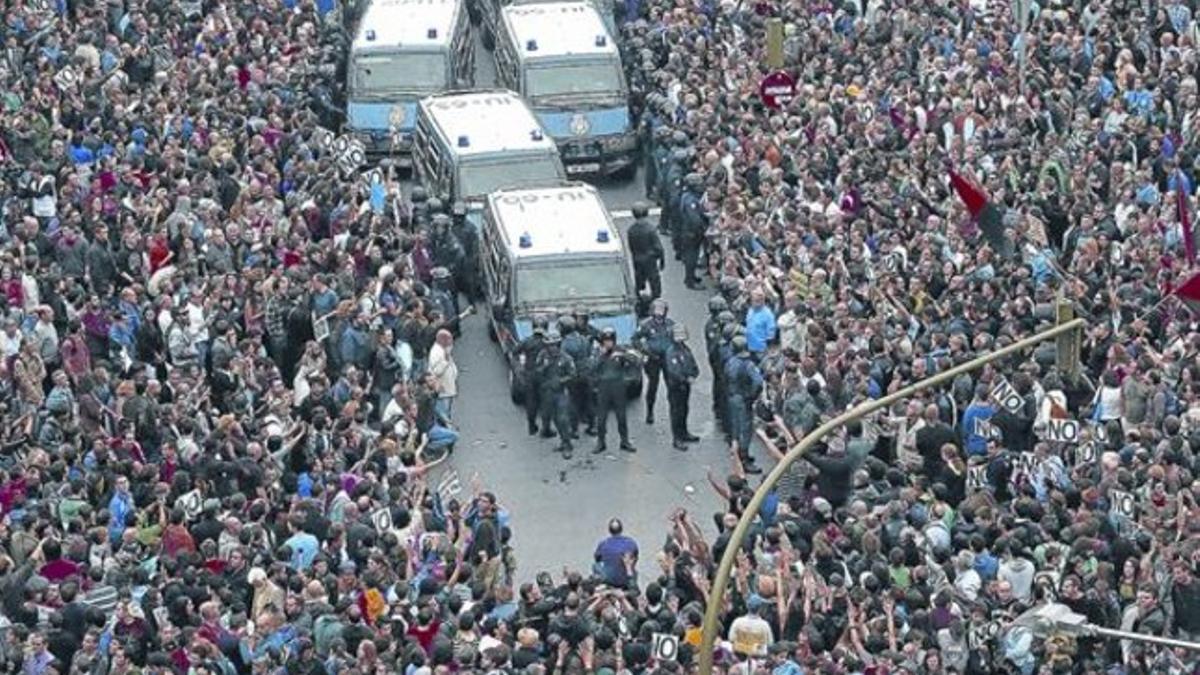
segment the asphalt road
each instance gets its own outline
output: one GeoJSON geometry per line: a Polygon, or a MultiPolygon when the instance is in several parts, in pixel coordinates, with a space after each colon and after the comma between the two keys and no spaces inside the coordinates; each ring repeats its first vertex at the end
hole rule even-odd
{"type": "MultiPolygon", "coordinates": [[[[487,337],[484,317],[476,315],[466,320],[455,353],[459,368],[459,397],[453,414],[463,438],[443,470],[432,476],[436,484],[448,470],[457,472],[462,490],[470,491],[470,478],[477,474],[485,488],[497,493],[503,507],[510,511],[519,581],[532,580],[538,571],[551,571],[557,578],[564,566],[586,570],[597,542],[606,535],[607,522],[613,517],[623,520],[626,533],[637,540],[642,551],[639,567],[643,579],[654,572],[656,555],[669,528],[668,518],[677,507],[686,508],[712,535],[712,514],[720,508],[720,500],[706,481],[706,467],[711,465],[719,476],[728,472],[728,454],[711,415],[711,377],[703,351],[703,326],[707,316],[706,303],[712,293],[685,289],[682,268],[674,259],[667,238],[668,265],[663,274],[664,296],[670,304],[670,316],[687,326],[702,373],[692,393],[690,427],[703,440],[684,453],[671,447],[665,390],[660,390],[653,426],[645,425],[645,397],[632,401],[628,411],[631,439],[638,451],[633,454],[616,451],[615,420],[609,419],[609,454],[591,455],[593,439],[584,435],[577,443],[574,458],[568,461],[553,451],[558,440],[527,436],[523,410],[510,402],[504,361],[497,346],[487,337]]],[[[623,229],[629,225],[628,209],[643,195],[641,172],[631,181],[597,181],[607,207],[616,214],[623,229]]],[[[485,88],[495,82],[492,55],[477,43],[476,86],[485,88]]]]}

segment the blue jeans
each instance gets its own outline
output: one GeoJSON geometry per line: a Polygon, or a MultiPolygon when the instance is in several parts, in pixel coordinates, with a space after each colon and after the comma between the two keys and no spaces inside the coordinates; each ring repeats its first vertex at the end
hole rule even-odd
{"type": "Polygon", "coordinates": [[[435,414],[440,421],[447,424],[452,421],[452,413],[454,397],[440,397],[435,400],[434,406],[435,414]]]}
{"type": "Polygon", "coordinates": [[[444,448],[455,444],[459,437],[458,432],[443,426],[439,424],[435,423],[428,432],[428,442],[426,446],[426,450],[434,450],[444,448]]]}
{"type": "Polygon", "coordinates": [[[729,418],[730,434],[734,440],[738,442],[739,450],[743,457],[748,454],[753,430],[749,405],[742,396],[733,395],[729,397],[729,418]]]}

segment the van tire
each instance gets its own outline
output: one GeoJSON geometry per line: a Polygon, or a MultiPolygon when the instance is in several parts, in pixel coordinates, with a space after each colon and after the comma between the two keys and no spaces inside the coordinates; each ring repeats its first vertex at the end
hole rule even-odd
{"type": "Polygon", "coordinates": [[[613,178],[619,181],[626,182],[632,181],[636,176],[638,166],[638,162],[631,162],[630,164],[620,169],[612,174],[613,178]]]}

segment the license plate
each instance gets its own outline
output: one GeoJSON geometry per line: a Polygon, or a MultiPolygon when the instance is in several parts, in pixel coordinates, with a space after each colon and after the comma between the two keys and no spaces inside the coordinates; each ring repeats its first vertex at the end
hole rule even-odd
{"type": "Polygon", "coordinates": [[[580,164],[570,164],[565,167],[568,174],[591,173],[598,172],[600,168],[600,163],[582,163],[580,164]]]}

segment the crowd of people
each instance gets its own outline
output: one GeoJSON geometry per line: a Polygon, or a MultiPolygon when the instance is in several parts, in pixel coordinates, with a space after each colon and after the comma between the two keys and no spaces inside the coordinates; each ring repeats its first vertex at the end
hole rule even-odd
{"type": "MultiPolygon", "coordinates": [[[[628,1],[615,5],[625,63],[642,115],[647,197],[658,202],[687,286],[716,288],[703,334],[714,408],[731,447],[729,474],[710,476],[723,508],[713,516],[676,512],[648,576],[618,519],[595,551],[595,568],[552,575],[518,570],[510,542],[514,517],[481,482],[454,496],[428,478],[454,452],[458,291],[471,298],[474,244],[460,208],[406,196],[390,167],[378,183],[340,167],[321,138],[337,130],[345,6],[326,1],[14,0],[0,25],[0,304],[0,671],[30,673],[682,672],[695,667],[704,608],[721,602],[717,669],[732,673],[1184,673],[1200,669],[1195,651],[1032,629],[1014,620],[1036,607],[1061,604],[1098,626],[1189,641],[1200,638],[1200,480],[1200,331],[1182,289],[1194,273],[1197,27],[1191,2],[1030,4],[1027,18],[998,3],[628,1]],[[757,514],[726,598],[709,598],[712,576],[763,467],[825,419],[1053,325],[1060,302],[1088,321],[1076,368],[1062,368],[1053,343],[1007,359],[836,432],[790,470],[757,514]],[[775,110],[759,98],[769,18],[783,22],[783,67],[798,82],[795,96],[775,110]]],[[[661,343],[663,359],[646,362],[650,379],[665,372],[670,407],[685,406],[666,356],[677,335],[660,304],[640,337],[661,343]]],[[[671,429],[680,451],[693,441],[685,415],[671,429]]],[[[656,294],[658,257],[638,275],[656,294]]]]}

